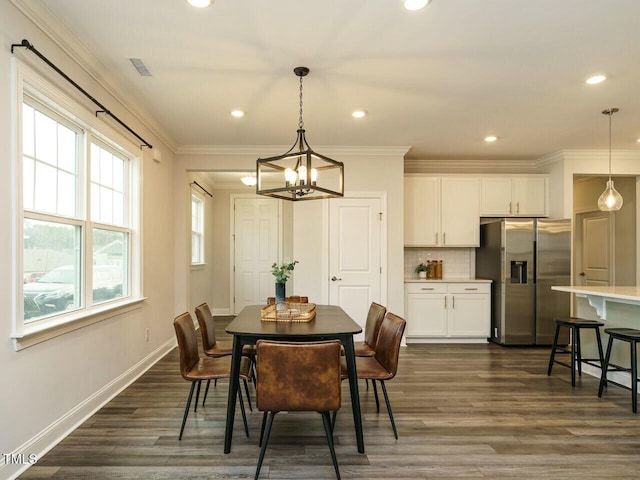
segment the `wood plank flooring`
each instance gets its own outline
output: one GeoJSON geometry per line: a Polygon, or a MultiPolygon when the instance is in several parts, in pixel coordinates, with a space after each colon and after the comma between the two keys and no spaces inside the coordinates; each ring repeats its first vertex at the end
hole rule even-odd
{"type": "MultiPolygon", "coordinates": [[[[357,454],[347,383],[343,381],[343,407],[338,416],[335,434],[338,461],[343,479],[548,479],[640,479],[640,414],[632,414],[630,392],[611,385],[600,400],[597,396],[598,380],[585,374],[572,389],[569,369],[556,365],[551,377],[546,376],[549,348],[520,348],[485,345],[412,345],[402,349],[398,376],[387,385],[400,439],[395,441],[380,390],[381,412],[376,412],[373,391],[360,384],[366,454],[357,454]]],[[[238,409],[231,454],[223,454],[227,382],[210,389],[206,405],[190,412],[182,442],[177,440],[189,386],[179,375],[177,350],[173,351],[26,471],[20,479],[200,479],[253,478],[259,452],[258,441],[262,413],[248,412],[251,438],[245,438],[238,409]]],[[[261,475],[262,479],[335,479],[320,417],[316,412],[277,415],[261,475]]],[[[217,321],[218,339],[224,336],[225,321],[217,321]]]]}

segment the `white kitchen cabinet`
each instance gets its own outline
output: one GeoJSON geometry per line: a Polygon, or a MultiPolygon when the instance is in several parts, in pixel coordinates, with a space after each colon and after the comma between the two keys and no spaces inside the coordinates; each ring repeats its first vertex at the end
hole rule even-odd
{"type": "Polygon", "coordinates": [[[407,339],[408,343],[431,342],[486,342],[490,335],[490,283],[481,282],[465,283],[416,282],[405,284],[407,328],[407,339]]]}
{"type": "Polygon", "coordinates": [[[417,175],[405,177],[405,206],[404,239],[405,246],[436,247],[468,247],[479,246],[479,212],[480,184],[478,178],[465,176],[438,177],[417,175]]]}
{"type": "Polygon", "coordinates": [[[481,195],[480,216],[548,216],[547,200],[548,196],[548,177],[543,175],[531,175],[529,176],[513,176],[481,177],[481,195]]]}

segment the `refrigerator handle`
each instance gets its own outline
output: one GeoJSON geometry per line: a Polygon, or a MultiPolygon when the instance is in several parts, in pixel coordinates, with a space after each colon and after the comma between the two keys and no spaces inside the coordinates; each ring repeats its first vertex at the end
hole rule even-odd
{"type": "Polygon", "coordinates": [[[533,283],[536,284],[537,282],[537,253],[538,255],[537,248],[537,242],[535,239],[533,242],[533,283]]]}

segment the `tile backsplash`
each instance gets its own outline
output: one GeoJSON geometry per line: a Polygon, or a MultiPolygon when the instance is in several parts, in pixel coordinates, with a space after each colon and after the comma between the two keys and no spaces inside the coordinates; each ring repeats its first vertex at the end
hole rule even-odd
{"type": "Polygon", "coordinates": [[[471,278],[475,277],[475,248],[410,248],[406,247],[404,250],[404,272],[405,278],[418,277],[414,270],[417,265],[422,262],[426,263],[429,260],[443,260],[443,278],[471,278]]]}

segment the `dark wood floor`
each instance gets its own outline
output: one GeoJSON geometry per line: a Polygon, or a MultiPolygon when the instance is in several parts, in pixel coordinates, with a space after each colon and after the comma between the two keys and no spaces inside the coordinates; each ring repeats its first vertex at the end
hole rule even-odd
{"type": "MultiPolygon", "coordinates": [[[[486,345],[411,345],[401,351],[399,375],[387,385],[400,437],[395,441],[383,403],[381,413],[376,413],[373,392],[361,384],[361,392],[366,454],[357,454],[346,381],[343,386],[343,407],[336,424],[336,450],[343,479],[445,479],[449,478],[556,479],[640,479],[640,414],[632,414],[630,392],[611,385],[601,400],[597,397],[598,379],[585,375],[572,389],[568,369],[557,365],[551,377],[546,376],[548,349],[505,347],[486,345]]],[[[189,385],[179,376],[177,351],[173,351],[24,473],[20,478],[83,479],[172,479],[253,478],[259,450],[258,443],[261,413],[249,413],[251,439],[245,438],[238,413],[232,452],[226,456],[223,451],[227,383],[221,383],[209,393],[206,406],[190,413],[182,442],[177,439],[189,385]]],[[[319,414],[296,413],[277,416],[260,479],[332,479],[334,475],[319,414]]],[[[225,324],[218,322],[217,327],[221,332],[225,324]]]]}

